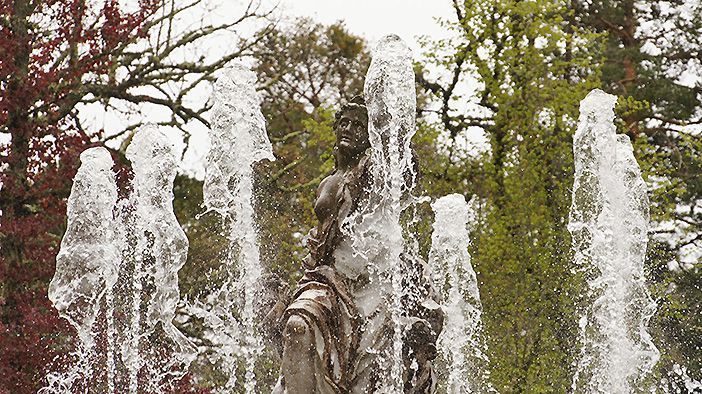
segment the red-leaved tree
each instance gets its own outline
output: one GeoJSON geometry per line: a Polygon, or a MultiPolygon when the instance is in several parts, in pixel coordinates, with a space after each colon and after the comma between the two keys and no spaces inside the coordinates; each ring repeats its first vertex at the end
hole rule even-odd
{"type": "MultiPolygon", "coordinates": [[[[82,127],[79,112],[85,104],[100,103],[106,108],[146,103],[161,108],[172,116],[160,123],[186,130],[191,120],[206,123],[202,116],[209,108],[209,103],[189,104],[187,95],[201,84],[213,79],[212,74],[233,58],[246,55],[259,36],[243,39],[229,51],[197,63],[181,55],[217,32],[232,30],[245,21],[267,17],[254,1],[230,21],[219,24],[200,23],[197,27],[177,30],[176,21],[203,1],[139,0],[127,7],[117,0],[0,0],[0,363],[0,393],[34,393],[42,386],[46,371],[56,357],[67,351],[68,326],[60,320],[47,297],[47,287],[55,268],[55,258],[65,226],[66,201],[81,151],[92,145],[102,144],[103,132],[82,127]],[[164,89],[167,84],[176,85],[177,89],[164,89]]],[[[137,121],[116,134],[127,134],[140,126],[138,116],[137,121]]]]}

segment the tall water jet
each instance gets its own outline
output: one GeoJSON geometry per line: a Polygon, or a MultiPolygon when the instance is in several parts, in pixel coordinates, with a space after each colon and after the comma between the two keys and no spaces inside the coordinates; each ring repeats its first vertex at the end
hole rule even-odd
{"type": "Polygon", "coordinates": [[[275,160],[265,127],[265,120],[260,110],[260,98],[255,89],[256,77],[254,73],[240,65],[234,65],[223,73],[214,86],[214,105],[212,111],[211,147],[207,157],[205,182],[203,188],[205,206],[207,210],[216,212],[227,226],[227,236],[230,243],[229,253],[224,263],[227,274],[223,286],[208,298],[209,304],[200,313],[221,342],[219,358],[229,378],[226,389],[232,390],[236,382],[237,357],[241,357],[246,364],[244,388],[248,394],[256,391],[254,368],[257,360],[263,349],[263,340],[255,319],[255,301],[259,295],[262,270],[259,260],[259,251],[253,207],[253,164],[264,159],[275,160]],[[239,311],[237,316],[231,311],[239,311]]]}
{"type": "Polygon", "coordinates": [[[471,257],[468,249],[470,242],[468,224],[473,213],[462,194],[450,194],[436,200],[432,205],[435,216],[429,260],[435,287],[443,297],[442,305],[446,318],[443,329],[437,341],[440,355],[445,359],[448,372],[447,392],[452,394],[469,393],[477,393],[487,391],[481,368],[485,359],[479,337],[482,309],[476,275],[471,263],[471,257]]]}
{"type": "Polygon", "coordinates": [[[49,296],[58,310],[77,330],[79,342],[75,357],[78,363],[65,371],[47,375],[48,385],[41,392],[48,393],[85,392],[113,393],[126,391],[159,393],[170,389],[185,373],[196,352],[192,344],[173,324],[179,293],[177,272],[186,261],[188,241],[174,214],[172,205],[176,155],[167,137],[153,128],[148,128],[136,133],[125,155],[132,161],[134,174],[131,196],[118,202],[113,163],[109,153],[103,148],[91,148],[81,154],[81,166],[75,178],[68,204],[68,225],[57,259],[57,269],[49,289],[49,296]]]}
{"type": "MultiPolygon", "coordinates": [[[[117,188],[112,170],[113,162],[108,151],[103,148],[91,148],[80,154],[81,165],[76,174],[67,205],[67,228],[57,258],[55,274],[49,286],[49,298],[62,317],[69,321],[77,333],[79,342],[75,352],[76,362],[65,371],[49,374],[47,387],[41,392],[50,393],[63,393],[81,390],[86,392],[100,369],[99,363],[106,361],[107,387],[114,393],[114,364],[109,357],[102,361],[96,348],[100,333],[95,324],[103,303],[111,304],[112,289],[117,279],[117,271],[120,260],[119,252],[113,241],[115,224],[113,213],[117,199],[117,188]]],[[[111,332],[108,337],[108,349],[113,347],[111,332]]]]}
{"type": "Polygon", "coordinates": [[[382,38],[374,49],[372,61],[366,77],[364,92],[369,118],[368,130],[371,147],[372,181],[368,199],[358,213],[350,216],[345,223],[356,257],[368,261],[371,278],[384,301],[372,296],[367,302],[374,305],[360,308],[374,316],[368,324],[376,327],[383,324],[381,320],[389,318],[393,333],[388,342],[361,344],[361,348],[370,348],[386,360],[379,364],[380,368],[387,368],[387,379],[383,379],[380,392],[401,392],[403,385],[403,310],[402,306],[404,265],[402,256],[405,246],[400,216],[407,203],[409,194],[415,183],[415,174],[410,141],[415,132],[416,97],[411,51],[401,39],[393,34],[382,38]]]}
{"type": "Polygon", "coordinates": [[[178,283],[178,272],[187,260],[188,240],[177,220],[173,210],[173,186],[177,169],[176,154],[168,137],[153,127],[148,127],[135,134],[126,152],[126,157],[131,161],[134,174],[131,194],[122,212],[128,214],[121,216],[124,231],[129,232],[132,239],[131,243],[126,241],[127,235],[123,234],[124,256],[133,261],[133,271],[124,274],[131,278],[131,305],[123,311],[131,319],[125,333],[129,340],[122,342],[122,354],[129,373],[129,391],[136,394],[139,390],[139,372],[145,368],[142,391],[160,392],[170,384],[183,376],[196,353],[194,346],[173,324],[176,308],[180,298],[178,283]]]}
{"type": "Polygon", "coordinates": [[[626,135],[617,135],[613,120],[616,97],[594,89],[581,103],[579,123],[574,139],[575,175],[569,226],[572,237],[575,262],[586,271],[591,297],[595,300],[584,312],[579,323],[583,348],[573,383],[573,390],[589,392],[628,393],[644,389],[644,379],[658,361],[659,353],[645,328],[656,307],[647,289],[644,274],[644,260],[648,241],[649,211],[647,188],[633,154],[631,143],[626,135]]]}

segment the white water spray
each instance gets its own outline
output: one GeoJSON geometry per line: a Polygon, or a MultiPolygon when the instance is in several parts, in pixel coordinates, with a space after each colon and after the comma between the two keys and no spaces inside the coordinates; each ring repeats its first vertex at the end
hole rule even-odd
{"type": "Polygon", "coordinates": [[[126,153],[134,168],[133,192],[128,199],[117,202],[117,189],[110,156],[105,148],[91,148],[81,154],[81,166],[75,178],[68,204],[68,227],[57,258],[57,268],[49,290],[49,295],[56,308],[77,329],[79,342],[76,354],[77,364],[65,371],[49,374],[43,393],[93,392],[112,393],[126,391],[159,393],[170,389],[186,372],[195,355],[195,349],[190,342],[173,324],[176,305],[179,300],[178,271],[186,261],[188,242],[174,215],[172,204],[176,157],[168,138],[154,128],[146,128],[135,135],[126,153]]]}
{"type": "Polygon", "coordinates": [[[207,210],[217,212],[228,227],[227,236],[230,243],[229,254],[225,262],[227,277],[222,287],[208,299],[208,305],[200,308],[198,313],[210,327],[214,339],[218,344],[218,359],[229,379],[224,389],[231,390],[235,388],[237,360],[242,359],[246,365],[244,388],[247,394],[257,391],[254,373],[255,364],[263,350],[263,339],[255,320],[255,301],[260,295],[260,282],[263,272],[259,259],[259,252],[253,206],[253,165],[262,159],[274,160],[272,148],[265,130],[265,120],[260,110],[260,98],[255,90],[256,78],[254,73],[238,64],[224,71],[214,86],[214,105],[212,112],[211,147],[207,157],[205,181],[203,187],[204,203],[207,210]],[[239,311],[238,317],[231,313],[235,310],[239,311]]]}
{"type": "Polygon", "coordinates": [[[101,361],[96,346],[100,332],[96,323],[105,294],[110,292],[117,279],[117,269],[120,259],[119,252],[113,241],[115,224],[112,213],[117,200],[117,188],[112,170],[113,162],[108,151],[103,148],[91,148],[80,154],[81,165],[76,174],[67,205],[67,228],[57,257],[56,272],[49,286],[49,298],[62,317],[69,321],[77,333],[79,342],[75,350],[76,363],[63,372],[52,373],[47,376],[48,386],[41,391],[47,393],[67,393],[81,386],[85,391],[89,378],[104,368],[107,372],[108,387],[114,388],[114,365],[107,359],[107,365],[98,365],[101,361]]]}
{"type": "Polygon", "coordinates": [[[471,258],[468,249],[470,242],[468,224],[473,213],[462,194],[450,194],[435,201],[432,205],[435,215],[432,237],[432,244],[429,259],[434,285],[443,298],[442,307],[445,314],[444,326],[437,342],[440,354],[446,362],[448,371],[447,392],[453,394],[484,392],[485,384],[480,368],[486,363],[474,364],[479,360],[485,361],[479,337],[482,310],[476,274],[472,267],[471,258]]]}
{"type": "Polygon", "coordinates": [[[579,125],[574,138],[575,175],[569,229],[572,235],[576,263],[590,273],[588,283],[594,302],[585,312],[580,321],[580,329],[583,349],[573,384],[573,390],[595,393],[629,393],[642,389],[643,380],[658,361],[659,353],[646,330],[648,322],[656,307],[647,289],[644,274],[644,260],[648,241],[649,211],[647,188],[633,154],[631,143],[626,135],[617,135],[613,122],[616,97],[594,89],[581,103],[579,125]]]}
{"type": "Polygon", "coordinates": [[[194,357],[196,350],[190,342],[173,324],[176,307],[180,299],[178,284],[178,273],[187,259],[188,239],[177,221],[172,206],[174,182],[177,168],[176,155],[168,137],[153,127],[147,127],[134,136],[126,152],[126,157],[131,161],[134,172],[133,191],[127,203],[131,215],[124,228],[136,236],[136,248],[129,252],[134,261],[130,334],[130,340],[123,343],[123,354],[128,355],[126,363],[130,372],[129,386],[132,393],[139,392],[138,372],[145,367],[145,389],[154,392],[160,392],[171,382],[181,377],[194,357]],[[156,330],[161,340],[155,344],[148,343],[149,338],[156,330]]]}
{"type": "Polygon", "coordinates": [[[415,176],[410,141],[415,132],[416,98],[411,51],[398,36],[390,35],[381,39],[373,51],[373,58],[366,77],[364,90],[369,120],[368,130],[371,147],[371,161],[372,177],[369,201],[346,220],[349,237],[352,241],[354,253],[369,262],[369,268],[377,290],[386,301],[377,307],[385,308],[386,312],[375,315],[390,319],[392,326],[392,339],[375,345],[381,347],[369,351],[379,353],[382,360],[378,366],[386,369],[387,378],[382,380],[379,392],[394,393],[403,391],[403,312],[402,304],[404,271],[401,256],[405,248],[400,218],[415,182],[415,176]]]}
{"type": "Polygon", "coordinates": [[[168,389],[184,375],[196,352],[188,339],[172,324],[179,297],[178,271],[186,261],[188,241],[173,212],[173,184],[176,169],[175,154],[167,137],[153,128],[146,128],[135,135],[127,151],[127,156],[134,168],[133,190],[129,199],[117,202],[117,188],[109,152],[103,148],[91,148],[81,154],[81,165],[74,179],[68,203],[68,225],[57,259],[56,271],[49,287],[49,297],[62,316],[74,326],[78,334],[76,364],[65,371],[49,374],[43,393],[92,392],[114,393],[126,389],[131,393],[144,392],[158,393],[168,389]]]}

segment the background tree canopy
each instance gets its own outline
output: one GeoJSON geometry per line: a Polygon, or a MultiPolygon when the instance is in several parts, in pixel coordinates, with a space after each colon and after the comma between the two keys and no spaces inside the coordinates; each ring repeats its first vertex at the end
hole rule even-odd
{"type": "MultiPolygon", "coordinates": [[[[577,318],[585,302],[583,274],[573,266],[567,222],[573,178],[572,138],[577,122],[579,101],[594,87],[618,95],[619,132],[629,134],[650,188],[653,222],[646,265],[649,284],[660,307],[650,324],[662,357],[654,378],[678,379],[672,366],[685,365],[691,377],[702,380],[702,102],[702,3],[691,1],[495,1],[451,0],[454,13],[441,22],[451,38],[424,42],[424,52],[415,56],[418,97],[418,131],[414,143],[420,161],[421,183],[417,192],[435,198],[454,191],[477,199],[479,212],[470,247],[480,287],[491,384],[500,392],[569,392],[578,351],[577,318]],[[484,150],[470,149],[466,141],[488,141],[484,150]]],[[[258,75],[268,131],[277,160],[257,167],[257,211],[264,266],[290,286],[301,276],[300,262],[306,253],[302,238],[316,224],[312,209],[315,188],[334,168],[332,123],[336,109],[362,91],[370,56],[367,40],[349,32],[341,21],[327,26],[306,18],[275,20],[269,10],[253,2],[224,24],[205,24],[179,29],[178,16],[201,1],[140,1],[138,8],[126,8],[116,1],[80,0],[0,0],[0,130],[11,137],[0,148],[0,392],[35,393],[52,362],[67,356],[69,328],[58,319],[45,294],[65,224],[65,204],[81,150],[113,139],[125,143],[112,151],[123,178],[130,175],[122,155],[132,132],[142,125],[140,118],[110,136],[82,126],[78,113],[89,103],[130,111],[133,104],[150,103],[168,114],[160,123],[179,129],[187,136],[194,123],[207,125],[209,102],[193,103],[189,96],[232,59],[247,58],[258,75]],[[219,31],[238,31],[250,19],[260,24],[253,34],[240,34],[227,53],[191,60],[181,54],[219,31]]],[[[202,181],[182,173],[176,180],[174,207],[190,241],[188,262],[181,272],[181,294],[191,296],[206,288],[227,246],[213,217],[202,214],[202,181]]],[[[221,377],[201,363],[180,389],[180,393],[217,387],[221,377]]],[[[422,252],[427,252],[431,213],[425,205],[418,228],[422,252]]],[[[259,372],[261,382],[272,383],[278,367],[274,351],[259,372]]],[[[198,327],[183,326],[187,334],[198,340],[198,327]]]]}

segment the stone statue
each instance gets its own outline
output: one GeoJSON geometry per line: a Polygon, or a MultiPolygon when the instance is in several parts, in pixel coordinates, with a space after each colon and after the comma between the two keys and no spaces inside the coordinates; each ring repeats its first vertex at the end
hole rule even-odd
{"type": "MultiPolygon", "coordinates": [[[[272,392],[276,394],[329,393],[371,393],[377,389],[384,376],[381,371],[386,369],[378,355],[389,344],[392,334],[391,321],[383,306],[382,295],[373,281],[366,263],[352,258],[347,237],[341,227],[345,219],[358,208],[363,199],[372,198],[367,191],[371,176],[370,167],[367,109],[362,97],[356,97],[338,111],[334,126],[336,141],[335,151],[336,171],[322,181],[317,190],[314,210],[319,222],[316,228],[311,230],[307,240],[310,253],[303,263],[305,273],[293,293],[292,300],[285,308],[279,307],[271,313],[282,330],[283,349],[280,380],[272,392]]],[[[424,262],[404,255],[405,263],[410,267],[418,294],[404,301],[406,334],[404,339],[405,393],[430,393],[434,391],[435,380],[431,364],[436,355],[435,343],[443,322],[443,315],[437,303],[435,294],[424,274],[424,262]]]]}

